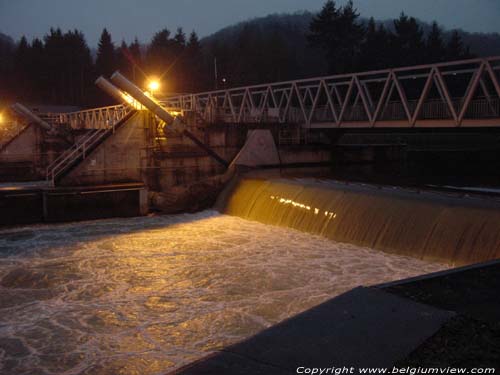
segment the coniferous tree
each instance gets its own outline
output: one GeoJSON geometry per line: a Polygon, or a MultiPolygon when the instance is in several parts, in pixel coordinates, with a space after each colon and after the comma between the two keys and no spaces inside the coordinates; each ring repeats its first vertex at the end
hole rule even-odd
{"type": "Polygon", "coordinates": [[[132,78],[134,82],[139,83],[137,81],[139,77],[139,73],[141,72],[143,64],[143,59],[142,55],[141,46],[137,37],[135,37],[134,41],[130,45],[128,49],[129,53],[128,57],[132,65],[132,78]]]}
{"type": "Polygon", "coordinates": [[[337,54],[335,52],[338,47],[338,20],[340,16],[340,12],[337,8],[335,1],[331,0],[327,0],[321,11],[312,19],[307,37],[308,40],[311,45],[324,51],[329,67],[329,71],[333,72],[333,64],[337,54]]]}
{"type": "Polygon", "coordinates": [[[27,73],[28,78],[34,94],[34,97],[40,100],[43,96],[43,92],[45,91],[47,84],[47,78],[45,74],[45,61],[44,44],[40,39],[36,38],[32,41],[29,52],[29,58],[30,64],[27,73]]]}
{"type": "Polygon", "coordinates": [[[66,83],[67,94],[65,103],[69,104],[80,103],[92,103],[92,93],[95,88],[93,84],[94,78],[93,67],[91,55],[83,33],[77,30],[67,32],[64,36],[64,41],[65,57],[64,66],[66,67],[65,72],[67,76],[66,83]]]}
{"type": "Polygon", "coordinates": [[[438,26],[437,22],[433,22],[431,30],[427,37],[426,44],[426,63],[432,63],[444,61],[446,58],[446,51],[443,39],[442,32],[441,28],[438,26]]]}
{"type": "Polygon", "coordinates": [[[201,90],[204,86],[203,77],[204,77],[203,70],[203,56],[199,39],[195,31],[192,31],[186,46],[186,56],[187,68],[190,73],[186,80],[186,90],[193,92],[201,90]]]}
{"type": "Polygon", "coordinates": [[[377,25],[373,18],[370,18],[366,28],[365,38],[361,47],[360,70],[371,70],[387,68],[391,64],[390,57],[390,49],[391,47],[390,42],[391,34],[386,29],[383,24],[377,25]]]}
{"type": "Polygon", "coordinates": [[[447,44],[446,49],[446,56],[447,60],[460,60],[466,56],[466,50],[464,47],[463,41],[458,31],[454,30],[447,44]]]}
{"type": "Polygon", "coordinates": [[[175,44],[179,51],[182,51],[186,46],[186,36],[183,30],[183,28],[179,27],[176,32],[174,39],[175,44]]]}
{"type": "Polygon", "coordinates": [[[126,42],[122,41],[121,45],[116,50],[116,68],[123,74],[130,79],[132,74],[132,64],[129,58],[130,52],[126,42]]]}
{"type": "Polygon", "coordinates": [[[360,48],[364,35],[364,28],[358,23],[359,15],[351,0],[343,7],[338,10],[334,1],[328,0],[318,15],[311,21],[308,39],[312,46],[318,47],[324,50],[329,66],[330,73],[341,73],[354,70],[358,67],[358,63],[360,52],[360,48]]]}
{"type": "Polygon", "coordinates": [[[360,50],[365,31],[362,25],[358,23],[359,17],[360,15],[354,7],[352,0],[349,0],[346,5],[342,9],[339,21],[340,25],[339,29],[340,35],[339,48],[337,55],[340,61],[336,70],[341,73],[355,71],[359,69],[359,62],[360,50]]]}
{"type": "Polygon", "coordinates": [[[29,59],[30,55],[30,47],[26,37],[22,36],[17,46],[14,59],[15,63],[15,74],[17,85],[17,89],[18,95],[24,99],[31,99],[33,94],[30,88],[30,84],[28,74],[30,63],[29,59]]]}
{"type": "Polygon", "coordinates": [[[56,29],[51,28],[48,34],[44,36],[45,51],[46,59],[45,63],[48,83],[46,95],[50,102],[54,103],[58,103],[61,97],[60,93],[64,87],[63,77],[61,74],[61,69],[63,69],[64,62],[63,55],[64,44],[62,31],[58,28],[56,29]]]}
{"type": "Polygon", "coordinates": [[[96,69],[98,74],[102,75],[107,76],[111,75],[116,68],[116,57],[115,48],[110,33],[104,28],[99,41],[96,62],[96,69]]]}
{"type": "Polygon", "coordinates": [[[186,36],[182,28],[180,26],[177,30],[172,42],[172,50],[173,58],[172,62],[168,68],[167,72],[168,76],[168,83],[172,89],[178,91],[182,91],[186,85],[186,81],[189,74],[186,68],[186,58],[184,54],[186,47],[186,36]]]}
{"type": "Polygon", "coordinates": [[[395,33],[393,38],[392,55],[395,65],[402,66],[419,64],[425,60],[425,56],[424,52],[425,46],[423,35],[423,31],[414,17],[409,17],[402,12],[399,19],[395,20],[394,23],[395,33]]]}
{"type": "Polygon", "coordinates": [[[154,35],[150,44],[147,50],[146,59],[148,71],[155,75],[161,76],[168,68],[169,64],[171,64],[173,59],[172,46],[172,41],[170,38],[170,31],[165,28],[154,35]]]}
{"type": "MultiPolygon", "coordinates": [[[[5,100],[6,99],[12,99],[14,95],[13,85],[12,83],[14,78],[12,73],[14,69],[14,65],[15,45],[13,39],[5,35],[0,33],[0,80],[3,84],[0,87],[0,97],[5,100]]],[[[0,105],[4,104],[0,102],[0,105]]]]}

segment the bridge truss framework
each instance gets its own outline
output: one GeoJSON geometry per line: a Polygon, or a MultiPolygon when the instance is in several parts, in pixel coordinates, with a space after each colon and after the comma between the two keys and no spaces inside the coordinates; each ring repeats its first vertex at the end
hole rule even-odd
{"type": "MultiPolygon", "coordinates": [[[[299,124],[307,128],[373,128],[396,127],[402,128],[429,127],[500,127],[500,57],[490,57],[442,63],[330,76],[242,87],[199,93],[174,96],[158,101],[162,106],[173,113],[191,114],[197,121],[205,124],[224,123],[230,124],[263,123],[299,124]]],[[[46,114],[52,123],[69,125],[73,128],[102,129],[110,127],[127,113],[129,105],[125,104],[62,114],[46,114]]]]}

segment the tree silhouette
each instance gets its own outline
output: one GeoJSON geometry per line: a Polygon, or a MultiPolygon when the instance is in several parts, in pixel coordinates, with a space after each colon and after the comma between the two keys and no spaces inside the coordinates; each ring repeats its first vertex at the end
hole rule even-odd
{"type": "Polygon", "coordinates": [[[400,18],[394,21],[395,35],[394,33],[392,51],[398,66],[407,65],[415,65],[425,61],[425,55],[424,53],[425,45],[423,37],[423,31],[414,17],[409,17],[405,14],[401,13],[400,18]]]}
{"type": "Polygon", "coordinates": [[[113,44],[111,35],[104,27],[99,41],[96,62],[96,70],[98,74],[102,75],[107,76],[111,75],[116,68],[117,64],[114,44],[113,44]]]}
{"type": "Polygon", "coordinates": [[[330,73],[341,73],[354,70],[359,66],[360,49],[364,36],[364,28],[358,23],[359,15],[354,7],[352,0],[349,0],[344,7],[337,9],[335,2],[331,0],[328,0],[318,15],[311,21],[308,39],[311,45],[323,49],[327,59],[330,73]]]}
{"type": "Polygon", "coordinates": [[[394,29],[372,19],[362,23],[352,1],[339,8],[334,0],[327,0],[318,14],[272,15],[257,21],[249,21],[217,33],[200,41],[194,30],[187,38],[182,28],[178,28],[173,36],[166,28],[155,34],[146,49],[137,38],[129,45],[124,42],[116,49],[107,28],[101,34],[95,64],[82,32],[76,30],[65,32],[52,28],[42,40],[21,38],[17,43],[0,33],[0,95],[2,100],[9,99],[36,103],[69,104],[92,106],[112,103],[109,97],[93,86],[98,74],[109,75],[118,68],[141,87],[150,75],[161,77],[168,92],[193,92],[214,88],[214,59],[218,61],[218,88],[319,76],[325,74],[388,68],[398,66],[461,59],[471,57],[468,47],[464,45],[463,34],[484,54],[489,49],[475,40],[485,41],[485,36],[472,36],[463,32],[444,33],[437,23],[432,24],[425,39],[422,25],[414,18],[403,13],[394,23],[394,29]]]}
{"type": "Polygon", "coordinates": [[[148,47],[146,55],[146,63],[148,70],[151,74],[161,76],[168,68],[169,64],[171,64],[173,59],[172,47],[173,43],[170,37],[170,31],[165,28],[154,35],[149,46],[148,47]]]}
{"type": "Polygon", "coordinates": [[[437,22],[433,22],[431,31],[428,35],[426,42],[426,62],[434,63],[444,61],[446,58],[446,50],[443,39],[443,34],[441,29],[438,25],[437,22]]]}
{"type": "Polygon", "coordinates": [[[377,25],[372,16],[367,24],[365,38],[361,47],[360,68],[362,70],[382,69],[391,65],[390,58],[391,60],[391,43],[390,45],[391,34],[386,29],[383,24],[377,25]]]}
{"type": "Polygon", "coordinates": [[[14,59],[15,65],[15,74],[17,85],[17,91],[23,96],[30,99],[33,97],[33,93],[30,87],[29,77],[27,77],[27,73],[31,64],[29,60],[30,56],[30,47],[28,42],[25,36],[22,36],[17,46],[14,59]]]}
{"type": "Polygon", "coordinates": [[[449,60],[457,60],[466,58],[471,57],[468,47],[465,49],[462,38],[459,33],[458,30],[454,30],[446,46],[446,58],[449,60]]]}
{"type": "Polygon", "coordinates": [[[200,90],[204,87],[204,83],[203,64],[204,64],[200,41],[195,31],[192,31],[186,46],[186,59],[187,71],[189,72],[189,76],[186,77],[185,87],[187,91],[194,92],[200,90]]]}

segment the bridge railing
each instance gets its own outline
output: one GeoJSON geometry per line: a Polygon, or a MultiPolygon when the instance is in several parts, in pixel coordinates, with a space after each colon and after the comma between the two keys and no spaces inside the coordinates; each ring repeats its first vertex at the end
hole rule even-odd
{"type": "MultiPolygon", "coordinates": [[[[234,88],[193,94],[179,95],[167,98],[159,102],[171,112],[194,113],[196,118],[209,124],[220,122],[236,124],[262,122],[285,123],[299,123],[308,126],[325,123],[332,127],[351,126],[373,127],[380,126],[391,126],[410,127],[423,125],[434,126],[428,121],[440,121],[448,126],[480,126],[484,123],[500,127],[500,57],[489,57],[451,62],[330,76],[234,88]]],[[[46,114],[52,123],[58,125],[68,125],[75,129],[107,129],[127,114],[127,105],[118,105],[70,113],[46,114]]]]}
{"type": "Polygon", "coordinates": [[[347,125],[352,122],[363,123],[367,126],[385,126],[388,122],[397,121],[403,126],[413,127],[426,120],[447,120],[452,126],[461,126],[470,120],[487,119],[497,119],[500,126],[500,110],[499,106],[500,94],[500,57],[489,57],[451,62],[339,75],[235,88],[195,94],[181,95],[165,99],[161,104],[178,110],[195,112],[208,123],[221,122],[235,123],[256,122],[296,122],[310,125],[318,121],[328,122],[335,126],[347,125]]]}
{"type": "Polygon", "coordinates": [[[68,125],[74,129],[92,129],[96,130],[101,129],[108,129],[130,112],[130,107],[123,105],[117,105],[113,106],[110,106],[68,113],[50,114],[46,115],[51,123],[57,125],[68,125]]]}

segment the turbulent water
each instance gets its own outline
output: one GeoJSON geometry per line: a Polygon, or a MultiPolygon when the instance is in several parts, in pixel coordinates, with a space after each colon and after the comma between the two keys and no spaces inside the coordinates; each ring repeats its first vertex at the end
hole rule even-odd
{"type": "Polygon", "coordinates": [[[403,278],[441,269],[445,266],[334,242],[320,237],[210,212],[191,215],[108,220],[73,224],[31,227],[0,231],[0,374],[159,374],[167,372],[229,344],[233,343],[354,287],[403,278]]]}
{"type": "Polygon", "coordinates": [[[358,184],[345,184],[334,181],[309,179],[292,180],[276,179],[257,179],[245,178],[234,184],[228,194],[222,194],[218,203],[219,210],[224,213],[268,224],[283,226],[323,236],[336,241],[349,243],[429,261],[445,262],[457,265],[466,265],[500,258],[500,202],[493,199],[468,198],[434,192],[418,192],[392,187],[380,187],[358,184]]]}

